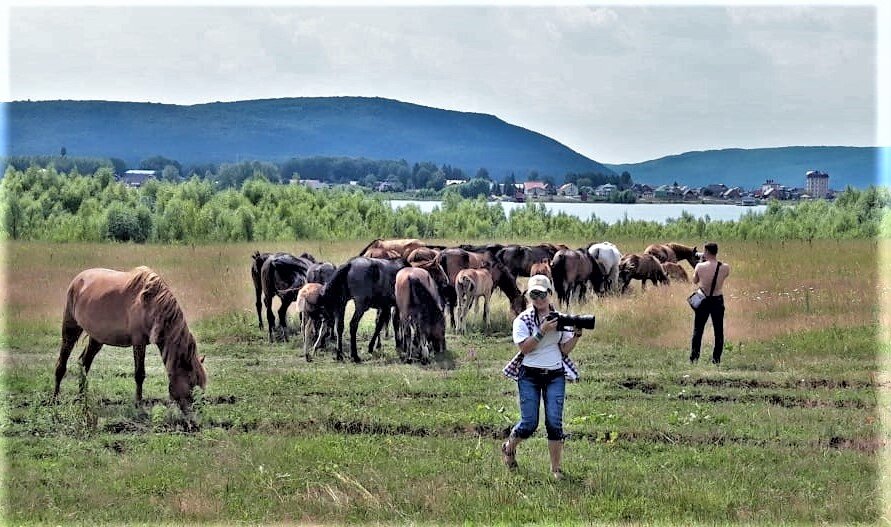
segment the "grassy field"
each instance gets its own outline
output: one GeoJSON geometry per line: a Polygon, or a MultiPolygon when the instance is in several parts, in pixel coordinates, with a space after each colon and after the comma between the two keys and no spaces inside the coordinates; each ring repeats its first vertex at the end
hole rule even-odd
{"type": "MultiPolygon", "coordinates": [[[[878,344],[881,284],[877,274],[878,245],[872,241],[721,244],[721,258],[734,266],[725,290],[728,305],[725,356],[721,367],[687,364],[691,314],[683,300],[692,288],[682,284],[639,291],[574,307],[573,312],[597,314],[598,328],[586,334],[574,353],[584,378],[567,387],[565,481],[549,481],[544,427],[520,448],[518,473],[508,473],[498,458],[498,442],[518,416],[515,384],[501,377],[500,368],[513,354],[505,299],[496,297],[492,327],[487,330],[474,318],[469,337],[448,336],[457,367],[447,370],[399,364],[390,338],[378,357],[364,352],[373,321],[370,313],[363,321],[360,339],[361,366],[337,363],[327,353],[307,365],[296,342],[268,345],[254,314],[248,255],[255,249],[307,251],[338,264],[365,245],[359,241],[181,247],[15,243],[6,245],[2,299],[4,305],[2,431],[5,455],[3,517],[12,524],[249,522],[362,523],[548,522],[763,523],[876,523],[883,521],[881,449],[888,439],[880,420],[887,383],[881,361],[889,352],[878,344]],[[166,405],[166,379],[155,347],[148,349],[145,407],[135,408],[131,350],[105,347],[94,362],[86,398],[77,398],[76,360],[71,361],[59,405],[48,405],[65,287],[78,270],[95,266],[126,268],[143,264],[152,266],[170,282],[207,357],[208,389],[197,405],[201,431],[179,432],[175,411],[166,405]]],[[[643,250],[646,240],[619,240],[624,252],[643,250]]],[[[710,325],[703,343],[703,357],[709,358],[711,342],[710,325]]]]}

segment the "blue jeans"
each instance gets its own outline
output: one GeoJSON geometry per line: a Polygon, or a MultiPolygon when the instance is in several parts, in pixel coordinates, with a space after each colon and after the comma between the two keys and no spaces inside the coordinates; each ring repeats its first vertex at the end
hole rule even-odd
{"type": "Polygon", "coordinates": [[[562,421],[566,382],[563,369],[550,371],[521,366],[518,379],[519,404],[521,416],[520,421],[513,428],[511,434],[520,439],[525,439],[531,436],[538,427],[540,402],[544,400],[545,414],[545,423],[548,440],[564,440],[562,421]]]}

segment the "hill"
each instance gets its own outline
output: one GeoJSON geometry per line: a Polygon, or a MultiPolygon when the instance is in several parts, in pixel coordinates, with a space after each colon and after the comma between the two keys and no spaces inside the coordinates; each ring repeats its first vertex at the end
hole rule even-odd
{"type": "Polygon", "coordinates": [[[661,185],[676,182],[682,185],[701,186],[713,183],[723,183],[729,186],[740,186],[747,189],[753,188],[770,179],[791,187],[805,187],[805,173],[810,170],[818,170],[830,174],[830,188],[843,189],[848,185],[861,188],[877,183],[880,148],[870,147],[825,146],[815,147],[791,146],[787,147],[752,149],[730,149],[689,152],[638,163],[624,164],[605,164],[617,173],[628,170],[635,182],[661,185]]]}
{"type": "Polygon", "coordinates": [[[280,161],[294,157],[327,156],[362,157],[373,159],[404,159],[410,163],[427,161],[459,167],[472,175],[482,166],[498,179],[513,171],[519,181],[532,169],[560,180],[568,172],[597,172],[613,175],[606,167],[541,134],[505,122],[491,115],[450,111],[379,98],[333,97],[329,98],[288,98],[188,105],[100,101],[18,101],[5,104],[8,126],[8,155],[57,155],[64,145],[69,156],[119,157],[133,164],[149,156],[162,155],[182,163],[229,162],[248,160],[280,161]]]}

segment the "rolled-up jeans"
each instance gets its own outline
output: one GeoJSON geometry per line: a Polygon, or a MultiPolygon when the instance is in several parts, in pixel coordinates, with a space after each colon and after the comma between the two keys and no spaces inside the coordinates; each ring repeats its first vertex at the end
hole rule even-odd
{"type": "Polygon", "coordinates": [[[565,436],[563,432],[562,421],[566,382],[563,369],[549,370],[521,366],[519,371],[518,382],[519,403],[521,416],[520,421],[512,428],[511,435],[521,439],[525,439],[531,436],[538,427],[540,402],[544,400],[545,416],[545,426],[549,440],[563,440],[565,436]]]}

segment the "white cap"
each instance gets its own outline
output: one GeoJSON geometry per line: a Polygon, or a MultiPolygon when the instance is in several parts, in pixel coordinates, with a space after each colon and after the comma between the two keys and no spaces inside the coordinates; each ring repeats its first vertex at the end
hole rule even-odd
{"type": "Polygon", "coordinates": [[[552,292],[551,283],[547,276],[539,274],[533,276],[529,279],[527,288],[529,292],[534,290],[548,292],[552,292]]]}

